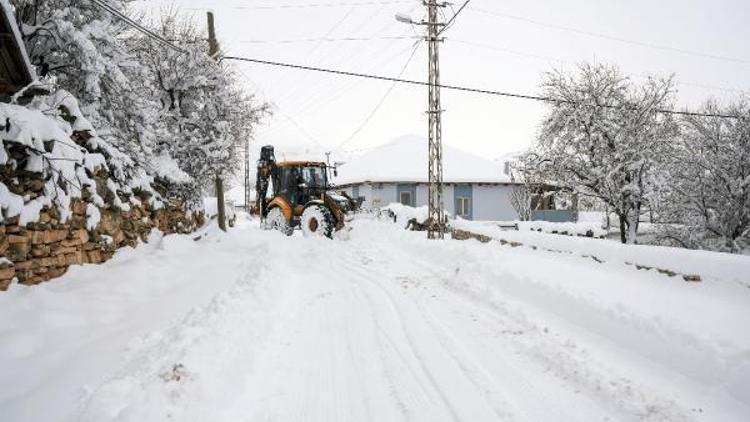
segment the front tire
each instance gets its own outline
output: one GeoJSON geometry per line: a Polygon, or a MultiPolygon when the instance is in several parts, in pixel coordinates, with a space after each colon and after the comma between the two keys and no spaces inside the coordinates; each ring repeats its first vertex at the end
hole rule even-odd
{"type": "Polygon", "coordinates": [[[331,212],[327,207],[320,205],[312,205],[305,209],[301,217],[301,228],[305,237],[324,237],[332,238],[335,225],[335,221],[331,212]]]}
{"type": "Polygon", "coordinates": [[[268,211],[264,224],[264,229],[271,230],[277,230],[290,237],[293,233],[293,228],[288,220],[287,220],[282,211],[279,207],[275,207],[268,211]]]}

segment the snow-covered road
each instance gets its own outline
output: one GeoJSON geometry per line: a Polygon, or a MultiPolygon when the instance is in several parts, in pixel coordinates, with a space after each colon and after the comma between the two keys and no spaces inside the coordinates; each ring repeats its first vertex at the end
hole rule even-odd
{"type": "Polygon", "coordinates": [[[0,385],[18,388],[0,393],[0,421],[47,421],[431,421],[747,420],[750,416],[750,331],[744,328],[750,316],[750,288],[713,278],[695,285],[621,265],[602,265],[576,257],[468,241],[431,242],[390,223],[358,219],[348,240],[285,238],[278,233],[258,231],[256,221],[244,221],[226,237],[213,233],[196,242],[188,237],[170,237],[119,255],[104,266],[77,269],[56,282],[34,289],[17,287],[0,297],[0,385]]]}

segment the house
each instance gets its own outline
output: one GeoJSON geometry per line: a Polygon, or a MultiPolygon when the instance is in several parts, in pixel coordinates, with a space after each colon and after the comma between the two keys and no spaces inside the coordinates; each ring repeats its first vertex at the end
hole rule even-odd
{"type": "Polygon", "coordinates": [[[16,23],[10,4],[6,1],[0,1],[0,101],[6,102],[10,100],[10,97],[32,82],[36,79],[35,71],[29,61],[21,35],[16,23]]]}
{"type": "MultiPolygon", "coordinates": [[[[371,150],[339,167],[337,176],[333,181],[339,189],[356,198],[363,198],[363,209],[377,209],[394,202],[417,207],[427,205],[428,199],[427,160],[428,142],[424,137],[408,135],[371,150]]],[[[512,193],[517,183],[512,182],[509,176],[503,174],[497,163],[454,147],[443,145],[443,157],[444,205],[449,214],[472,220],[514,220],[519,217],[511,202],[512,193]]]]}

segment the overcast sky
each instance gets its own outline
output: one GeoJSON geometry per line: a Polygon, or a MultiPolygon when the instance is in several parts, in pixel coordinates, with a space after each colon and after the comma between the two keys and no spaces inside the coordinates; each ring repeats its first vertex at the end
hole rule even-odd
{"type": "MultiPolygon", "coordinates": [[[[442,83],[528,94],[538,94],[542,73],[554,68],[572,69],[582,61],[614,63],[636,80],[650,74],[665,76],[674,73],[679,81],[678,106],[695,108],[711,96],[724,101],[750,90],[750,3],[746,0],[506,0],[473,0],[449,31],[441,51],[442,83]]],[[[138,4],[152,11],[171,2],[193,15],[198,26],[205,27],[205,10],[215,11],[219,39],[225,54],[392,76],[398,75],[411,57],[415,40],[389,38],[417,36],[422,29],[394,21],[395,13],[408,13],[417,21],[425,14],[420,0],[151,0],[138,4]],[[313,41],[323,38],[369,38],[365,41],[313,41]]],[[[323,151],[339,147],[360,152],[406,133],[426,134],[426,88],[397,85],[371,120],[355,135],[392,84],[246,63],[234,64],[243,73],[248,90],[273,103],[275,114],[257,133],[255,145],[272,143],[284,149],[323,151]]],[[[443,90],[444,142],[492,159],[528,147],[534,138],[546,106],[535,102],[443,90]]],[[[426,44],[422,43],[404,71],[404,78],[427,80],[426,44]]],[[[453,14],[451,8],[444,9],[447,18],[453,14]]],[[[455,0],[455,10],[464,0],[455,0]]]]}

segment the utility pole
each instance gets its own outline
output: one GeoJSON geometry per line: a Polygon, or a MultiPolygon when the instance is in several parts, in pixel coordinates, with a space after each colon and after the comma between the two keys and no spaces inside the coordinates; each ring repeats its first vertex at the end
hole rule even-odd
{"type": "Polygon", "coordinates": [[[250,211],[250,168],[249,163],[250,145],[250,140],[246,138],[244,146],[244,163],[245,167],[244,176],[244,202],[245,210],[248,214],[250,211]]]}
{"type": "Polygon", "coordinates": [[[444,239],[445,229],[443,191],[442,136],[441,115],[443,111],[441,108],[440,91],[439,46],[440,40],[440,29],[444,24],[438,22],[438,7],[445,7],[445,3],[440,3],[436,0],[424,0],[428,10],[427,31],[428,53],[429,90],[428,99],[429,140],[428,151],[428,204],[429,214],[428,239],[444,239]]]}
{"type": "MultiPolygon", "coordinates": [[[[223,231],[227,232],[226,223],[226,219],[224,195],[224,186],[221,174],[217,173],[215,176],[215,188],[217,200],[217,216],[219,228],[223,231]]],[[[209,51],[209,56],[218,61],[219,59],[219,45],[215,35],[214,16],[212,12],[207,12],[209,51]]]]}

